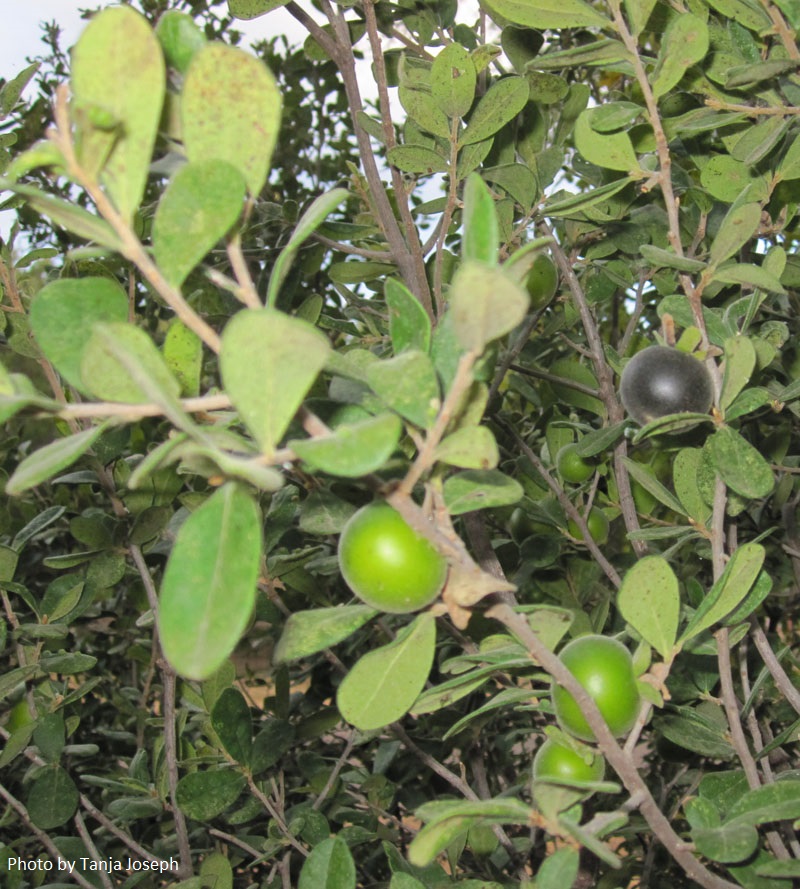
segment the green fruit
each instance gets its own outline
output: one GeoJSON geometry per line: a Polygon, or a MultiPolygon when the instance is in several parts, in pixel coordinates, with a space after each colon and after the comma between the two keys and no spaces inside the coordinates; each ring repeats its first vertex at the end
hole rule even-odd
{"type": "Polygon", "coordinates": [[[533,762],[533,779],[554,782],[569,781],[593,782],[602,780],[605,774],[605,762],[602,756],[590,753],[588,749],[585,757],[568,747],[551,738],[547,740],[539,747],[533,762]]]}
{"type": "MultiPolygon", "coordinates": [[[[588,635],[577,638],[564,647],[560,655],[561,662],[568,668],[594,701],[612,733],[616,737],[626,734],[636,721],[640,706],[640,697],[634,672],[631,654],[625,646],[615,639],[599,635],[588,635]]],[[[590,741],[595,740],[594,735],[572,695],[553,680],[551,684],[551,697],[557,719],[563,730],[580,739],[590,741]]]]}
{"type": "Polygon", "coordinates": [[[391,506],[382,502],[376,502],[360,509],[348,520],[340,537],[338,551],[340,570],[348,586],[362,601],[374,608],[388,613],[407,613],[419,610],[432,603],[438,596],[444,584],[447,571],[446,560],[429,541],[415,532],[391,506]]]}
{"type": "Polygon", "coordinates": [[[577,451],[578,446],[575,442],[564,446],[559,450],[556,456],[556,465],[558,473],[565,482],[578,484],[589,479],[594,474],[596,466],[593,462],[585,460],[577,451]]]}
{"type": "Polygon", "coordinates": [[[531,300],[531,308],[535,310],[543,307],[548,304],[557,291],[559,281],[558,270],[550,257],[544,254],[540,254],[535,259],[526,279],[526,287],[531,300]]]}
{"type": "Polygon", "coordinates": [[[708,413],[713,401],[713,387],[710,373],[702,362],[688,354],[667,346],[651,346],[635,354],[625,366],[621,375],[620,396],[626,410],[637,422],[644,424],[663,416],[684,412],[708,413]]]}
{"type": "MultiPolygon", "coordinates": [[[[591,537],[594,542],[601,545],[607,542],[609,534],[609,521],[604,512],[597,507],[592,507],[589,514],[586,518],[586,523],[591,537]]],[[[584,541],[584,536],[578,525],[574,520],[570,519],[568,522],[568,529],[571,536],[580,541],[584,541]]]]}
{"type": "Polygon", "coordinates": [[[161,43],[167,63],[181,73],[185,74],[195,53],[207,43],[206,38],[202,30],[194,21],[190,15],[174,10],[168,10],[162,14],[156,27],[156,35],[161,43]]]}

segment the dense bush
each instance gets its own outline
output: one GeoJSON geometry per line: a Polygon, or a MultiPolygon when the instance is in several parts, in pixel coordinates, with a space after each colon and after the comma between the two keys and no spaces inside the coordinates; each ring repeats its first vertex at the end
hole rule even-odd
{"type": "Polygon", "coordinates": [[[0,188],[20,220],[0,252],[2,301],[0,570],[2,873],[7,886],[407,889],[592,886],[789,887],[800,875],[796,606],[800,573],[798,235],[800,14],[789,0],[608,0],[483,0],[475,22],[452,0],[143,2],[94,14],[68,61],[51,29],[34,102],[18,100],[34,66],[0,87],[0,188]],[[427,553],[422,579],[437,590],[442,557],[448,577],[436,601],[417,613],[381,613],[353,596],[338,567],[338,539],[349,518],[370,501],[386,501],[419,538],[404,554],[427,553]],[[637,423],[618,398],[620,376],[631,357],[653,343],[676,348],[714,395],[711,410],[663,414],[654,375],[637,423]],[[633,656],[609,667],[639,711],[634,724],[604,724],[608,694],[579,683],[558,657],[573,637],[613,637],[633,656]],[[309,32],[300,50],[279,37],[244,50],[234,22],[285,7],[309,32]],[[547,739],[574,778],[532,773],[533,757],[547,739]],[[576,701],[589,731],[554,713],[551,687],[576,701]],[[356,65],[371,65],[378,101],[362,99],[356,65]]]}

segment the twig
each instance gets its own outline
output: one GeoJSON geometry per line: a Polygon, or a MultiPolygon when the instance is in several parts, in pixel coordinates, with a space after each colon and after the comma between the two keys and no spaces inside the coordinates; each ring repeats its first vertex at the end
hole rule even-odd
{"type": "Polygon", "coordinates": [[[240,233],[236,232],[227,242],[227,253],[239,287],[234,293],[246,307],[253,309],[263,308],[263,304],[257,292],[251,276],[242,250],[240,233]]]}
{"type": "Polygon", "coordinates": [[[793,709],[800,715],[800,692],[793,684],[774,652],[765,633],[755,617],[751,617],[751,636],[761,657],[775,684],[778,689],[793,709]]]}

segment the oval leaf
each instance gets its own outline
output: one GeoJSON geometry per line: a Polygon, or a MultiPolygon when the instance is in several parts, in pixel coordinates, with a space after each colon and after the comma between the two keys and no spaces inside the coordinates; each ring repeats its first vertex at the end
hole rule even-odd
{"type": "Polygon", "coordinates": [[[217,816],[235,802],[245,784],[245,778],[239,772],[217,769],[209,771],[197,771],[186,775],[178,782],[176,790],[176,799],[179,807],[188,817],[200,821],[207,821],[217,816]]]}
{"type": "Polygon", "coordinates": [[[423,352],[409,350],[393,358],[371,363],[368,368],[367,377],[370,386],[388,407],[421,428],[428,428],[436,417],[440,404],[439,386],[432,360],[423,352]]]}
{"type": "Polygon", "coordinates": [[[308,323],[271,309],[240,311],[228,324],[223,332],[220,364],[223,382],[228,393],[246,425],[265,452],[271,451],[279,441],[324,364],[330,349],[327,339],[308,323]]]}
{"type": "Polygon", "coordinates": [[[252,498],[236,484],[228,482],[192,513],[180,529],[166,567],[160,595],[158,621],[161,643],[166,657],[179,675],[195,679],[205,679],[216,671],[233,650],[248,622],[255,602],[262,538],[260,512],[252,498]]]}
{"type": "Polygon", "coordinates": [[[161,47],[146,19],[128,6],[107,7],[92,18],[72,52],[72,88],[79,121],[78,149],[85,164],[89,155],[96,156],[102,168],[102,180],[117,208],[126,219],[131,220],[143,197],[165,93],[165,64],[161,47]],[[110,129],[96,129],[90,121],[92,109],[102,109],[116,125],[110,129]]]}
{"type": "Polygon", "coordinates": [[[233,226],[242,210],[246,187],[243,177],[237,168],[222,161],[213,160],[186,164],[176,172],[160,200],[153,223],[153,243],[155,259],[170,284],[179,288],[188,275],[210,250],[233,226]]]}
{"type": "Polygon", "coordinates": [[[551,28],[556,29],[582,27],[586,26],[607,27],[611,24],[607,18],[582,0],[482,0],[482,4],[488,8],[491,13],[495,13],[512,23],[539,30],[551,28]]]}
{"type": "Polygon", "coordinates": [[[521,323],[528,309],[529,299],[527,292],[499,268],[488,267],[475,261],[467,261],[462,264],[452,281],[450,312],[455,333],[463,348],[480,354],[488,343],[508,333],[521,323]]]}
{"type": "Polygon", "coordinates": [[[344,719],[362,731],[378,729],[399,719],[410,709],[426,682],[433,662],[436,635],[435,622],[431,614],[423,613],[399,633],[393,642],[363,656],[351,669],[340,685],[337,695],[337,706],[344,719]]]}
{"type": "Polygon", "coordinates": [[[468,125],[458,142],[461,147],[486,140],[517,116],[527,103],[529,98],[529,87],[527,79],[517,76],[509,76],[495,82],[479,101],[469,118],[468,125]]]}
{"type": "Polygon", "coordinates": [[[734,552],[720,577],[704,599],[687,626],[679,641],[682,644],[723,619],[744,600],[761,572],[765,557],[765,548],[758,543],[745,543],[734,552]]]}
{"type": "Polygon", "coordinates": [[[433,62],[431,69],[431,88],[433,97],[443,112],[450,118],[461,118],[468,112],[474,100],[477,76],[475,65],[466,49],[459,44],[451,43],[442,50],[433,62]]]}
{"type": "Polygon", "coordinates": [[[402,421],[394,414],[384,414],[354,424],[340,426],[330,434],[307,440],[291,440],[287,444],[303,461],[313,468],[333,475],[350,478],[358,478],[380,469],[393,454],[402,433],[402,421]]]}
{"type": "Polygon", "coordinates": [[[79,794],[76,785],[68,773],[59,764],[52,764],[41,769],[36,775],[27,797],[28,813],[33,823],[42,830],[49,830],[65,824],[75,813],[79,800],[79,794]]]}
{"type": "Polygon", "coordinates": [[[182,94],[182,118],[184,147],[189,160],[193,162],[216,159],[226,161],[241,171],[251,195],[257,195],[265,183],[276,143],[281,115],[281,95],[273,75],[262,62],[243,50],[218,43],[211,43],[196,53],[187,73],[182,94]]]}
{"type": "Polygon", "coordinates": [[[670,658],[677,635],[680,605],[678,580],[668,562],[660,556],[646,556],[638,561],[626,574],[618,594],[617,604],[622,617],[666,660],[670,658]]]}
{"type": "Polygon", "coordinates": [[[389,330],[395,356],[405,351],[415,349],[426,353],[430,350],[431,334],[431,321],[419,300],[403,283],[394,278],[387,278],[384,287],[384,295],[389,313],[389,330]]]}
{"type": "Polygon", "coordinates": [[[451,516],[485,508],[508,505],[518,502],[524,493],[522,486],[514,479],[497,470],[466,470],[446,479],[444,486],[444,499],[451,516]]]}
{"type": "Polygon", "coordinates": [[[68,383],[83,392],[88,391],[81,376],[81,362],[88,340],[87,334],[96,322],[126,322],[128,315],[128,300],[126,294],[116,282],[108,278],[87,277],[78,279],[64,278],[46,284],[32,299],[30,311],[31,328],[37,342],[46,356],[68,383]]]}
{"type": "Polygon", "coordinates": [[[718,429],[708,441],[708,447],[715,469],[728,487],[743,497],[757,499],[768,496],[772,491],[774,484],[773,472],[763,455],[737,432],[730,427],[724,426],[718,429]]]}
{"type": "Polygon", "coordinates": [[[298,889],[356,889],[356,869],[352,855],[346,842],[338,837],[330,837],[316,845],[304,863],[299,876],[298,889]]]}

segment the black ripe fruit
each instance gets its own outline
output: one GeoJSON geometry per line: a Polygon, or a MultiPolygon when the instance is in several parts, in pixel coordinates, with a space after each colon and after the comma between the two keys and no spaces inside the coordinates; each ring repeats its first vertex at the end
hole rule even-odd
{"type": "Polygon", "coordinates": [[[708,413],[713,400],[713,389],[710,374],[702,362],[688,354],[673,348],[655,345],[644,349],[633,356],[622,371],[620,388],[620,396],[626,410],[639,423],[644,424],[662,416],[684,412],[708,413]]]}

